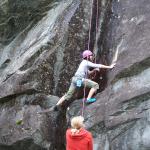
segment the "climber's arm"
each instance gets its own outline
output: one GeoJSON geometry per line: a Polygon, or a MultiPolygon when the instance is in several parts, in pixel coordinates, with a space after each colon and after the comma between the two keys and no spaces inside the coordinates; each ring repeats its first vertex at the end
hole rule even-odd
{"type": "Polygon", "coordinates": [[[116,63],[111,64],[110,66],[99,64],[93,63],[88,61],[87,65],[90,67],[98,69],[96,68],[103,68],[110,69],[114,67],[116,63]]]}
{"type": "Polygon", "coordinates": [[[103,66],[102,63],[100,68],[111,69],[115,66],[116,63],[111,64],[110,66],[104,65],[103,66]]]}
{"type": "Polygon", "coordinates": [[[88,70],[88,73],[89,75],[95,72],[96,71],[100,71],[100,68],[96,68],[92,70],[88,70]]]}

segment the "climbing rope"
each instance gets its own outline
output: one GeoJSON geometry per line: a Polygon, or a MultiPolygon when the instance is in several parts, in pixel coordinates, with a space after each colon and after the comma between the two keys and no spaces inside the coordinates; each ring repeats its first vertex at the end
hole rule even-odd
{"type": "MultiPolygon", "coordinates": [[[[82,109],[81,116],[84,116],[85,103],[86,99],[86,80],[83,81],[85,82],[84,85],[84,93],[82,101],[82,109]]],[[[86,74],[85,79],[87,78],[87,71],[86,74]]]]}
{"type": "MultiPolygon", "coordinates": [[[[82,105],[81,116],[84,116],[85,103],[86,99],[86,81],[88,74],[88,69],[86,72],[84,84],[84,92],[82,101],[82,105]]],[[[90,19],[89,33],[87,34],[89,34],[88,39],[88,51],[90,49],[91,35],[91,30],[92,22],[93,12],[94,0],[92,0],[91,14],[90,19]]],[[[96,18],[96,29],[95,32],[96,30],[95,36],[95,40],[97,38],[98,26],[98,19],[99,11],[98,6],[99,8],[98,0],[96,2],[97,7],[96,18]]],[[[95,56],[95,64],[96,62],[96,54],[95,56]]]]}
{"type": "Polygon", "coordinates": [[[94,0],[92,0],[91,14],[90,19],[89,33],[88,40],[88,51],[90,48],[91,36],[91,32],[92,20],[93,12],[93,8],[94,0]]]}
{"type": "MultiPolygon", "coordinates": [[[[98,0],[97,1],[97,7],[96,11],[97,9],[96,14],[96,31],[95,29],[96,33],[95,36],[96,42],[97,42],[97,38],[98,28],[98,18],[99,14],[99,10],[98,6],[99,8],[99,4],[98,0]]],[[[96,64],[96,53],[95,56],[94,60],[95,59],[94,63],[95,62],[96,64]]],[[[96,71],[93,76],[94,79],[96,75],[96,71]]],[[[97,43],[96,43],[96,44],[97,44],[97,43]]]]}

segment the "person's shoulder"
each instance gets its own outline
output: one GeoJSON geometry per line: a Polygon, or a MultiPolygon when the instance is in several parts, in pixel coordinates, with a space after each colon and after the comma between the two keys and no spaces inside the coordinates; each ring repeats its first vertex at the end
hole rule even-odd
{"type": "Polygon", "coordinates": [[[91,138],[92,138],[92,133],[91,132],[86,130],[87,132],[87,136],[91,138]]]}
{"type": "Polygon", "coordinates": [[[84,59],[80,62],[85,62],[88,61],[84,59]]]}
{"type": "Polygon", "coordinates": [[[66,134],[70,134],[71,130],[70,127],[68,130],[67,128],[66,134]]]}
{"type": "Polygon", "coordinates": [[[92,62],[90,61],[85,59],[84,58],[82,62],[87,63],[85,64],[90,63],[92,62]]]}
{"type": "Polygon", "coordinates": [[[84,128],[82,128],[81,131],[89,135],[91,135],[91,132],[84,128]]]}
{"type": "Polygon", "coordinates": [[[71,128],[68,128],[66,132],[70,132],[71,130],[71,128]]]}

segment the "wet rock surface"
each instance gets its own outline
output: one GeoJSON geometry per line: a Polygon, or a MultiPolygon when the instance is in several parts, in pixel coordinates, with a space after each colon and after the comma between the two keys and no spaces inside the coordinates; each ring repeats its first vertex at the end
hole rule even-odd
{"type": "MultiPolygon", "coordinates": [[[[149,123],[150,105],[150,52],[149,47],[150,36],[149,32],[150,20],[149,16],[150,8],[150,2],[143,0],[137,1],[133,0],[119,1],[99,1],[99,16],[98,23],[99,27],[95,39],[95,22],[91,26],[92,28],[90,48],[97,47],[95,51],[97,55],[98,63],[101,56],[100,61],[110,64],[117,49],[119,51],[116,67],[110,71],[101,70],[100,76],[96,75],[96,79],[100,84],[102,92],[96,95],[97,101],[89,105],[85,105],[84,109],[82,109],[82,99],[77,100],[72,103],[75,98],[71,99],[69,109],[66,114],[66,109],[68,104],[57,112],[53,111],[41,114],[37,113],[53,106],[58,102],[58,97],[64,94],[68,88],[70,80],[78,66],[82,51],[87,48],[88,34],[90,24],[91,10],[92,4],[89,0],[45,1],[16,1],[0,1],[0,150],[43,150],[47,149],[52,150],[65,150],[65,132],[68,125],[68,120],[75,115],[81,115],[82,111],[84,110],[85,123],[88,130],[92,132],[94,139],[94,150],[146,150],[150,149],[150,143],[149,139],[150,133],[149,123]]],[[[96,19],[94,10],[92,20],[96,19]]],[[[95,0],[93,8],[97,8],[95,0]]]]}

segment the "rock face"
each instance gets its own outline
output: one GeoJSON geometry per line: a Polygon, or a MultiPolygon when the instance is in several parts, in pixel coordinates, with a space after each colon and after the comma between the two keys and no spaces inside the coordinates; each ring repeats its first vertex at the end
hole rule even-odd
{"type": "MultiPolygon", "coordinates": [[[[100,58],[110,64],[116,51],[118,51],[118,56],[117,63],[115,68],[107,72],[107,78],[106,77],[106,71],[102,70],[102,77],[97,78],[103,91],[96,95],[97,101],[90,105],[86,105],[84,113],[86,128],[92,132],[94,139],[94,150],[146,150],[150,149],[150,129],[149,125],[150,121],[150,54],[149,46],[150,34],[149,28],[150,24],[150,2],[143,0],[138,1],[132,0],[121,1],[101,0],[94,0],[92,5],[91,0],[82,0],[50,1],[44,0],[20,1],[16,0],[12,1],[4,1],[0,0],[0,94],[0,150],[43,150],[47,149],[52,150],[65,150],[65,131],[67,127],[66,110],[68,103],[64,108],[57,112],[51,112],[44,114],[38,114],[37,112],[55,105],[58,100],[58,97],[64,94],[68,88],[70,80],[78,66],[80,59],[81,52],[88,47],[89,28],[91,25],[91,30],[90,49],[96,48],[97,59],[98,63],[100,58]],[[91,9],[93,6],[93,16],[91,17],[91,9]],[[96,30],[96,20],[99,26],[96,30]],[[90,26],[90,18],[92,18],[92,23],[90,26]],[[98,12],[98,16],[96,18],[96,12],[98,12]],[[107,79],[107,85],[105,84],[107,79]]],[[[70,109],[67,113],[67,118],[81,114],[81,110],[82,100],[77,100],[70,104],[70,109]]]]}
{"type": "Polygon", "coordinates": [[[0,1],[0,11],[2,16],[0,21],[2,27],[0,33],[1,44],[0,47],[0,112],[0,149],[6,150],[7,149],[15,150],[28,149],[30,150],[35,149],[65,149],[65,144],[66,116],[65,109],[56,113],[55,112],[47,114],[36,114],[40,111],[51,106],[55,105],[59,98],[52,95],[63,95],[70,83],[70,79],[80,60],[80,54],[83,49],[85,49],[88,35],[90,11],[88,10],[93,6],[87,1],[72,1],[74,0],[60,1],[20,1],[0,1]],[[14,27],[9,21],[9,20],[14,23],[14,27]]]}
{"type": "Polygon", "coordinates": [[[150,141],[148,137],[150,136],[149,124],[150,102],[150,57],[149,42],[150,38],[149,33],[150,33],[149,28],[150,24],[149,17],[150,8],[149,10],[150,3],[144,0],[138,1],[127,0],[125,1],[113,1],[111,8],[112,12],[106,26],[107,31],[108,31],[104,38],[104,48],[110,52],[108,56],[109,60],[116,50],[119,51],[117,63],[115,68],[108,72],[108,85],[102,93],[97,95],[97,102],[87,107],[85,111],[85,118],[87,118],[86,124],[88,129],[92,131],[95,138],[95,149],[108,150],[145,150],[150,149],[150,141]]]}

